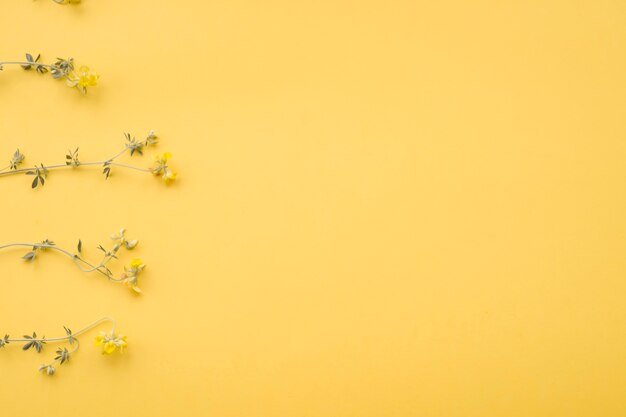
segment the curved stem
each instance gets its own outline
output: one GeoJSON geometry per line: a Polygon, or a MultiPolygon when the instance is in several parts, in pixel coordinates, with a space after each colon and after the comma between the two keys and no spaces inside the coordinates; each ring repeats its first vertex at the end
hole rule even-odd
{"type": "MultiPolygon", "coordinates": [[[[72,355],[79,349],[80,345],[79,340],[75,338],[74,337],[73,342],[75,342],[74,349],[70,352],[69,353],[70,357],[72,355]]],[[[62,359],[60,358],[56,358],[58,359],[55,359],[47,365],[52,365],[58,362],[61,362],[62,359]]]]}
{"type": "Polygon", "coordinates": [[[119,281],[111,277],[105,272],[101,270],[103,266],[102,262],[98,267],[94,265],[82,258],[62,248],[52,245],[37,243],[19,242],[1,245],[0,244],[0,249],[17,246],[21,246],[51,249],[58,251],[66,255],[72,259],[79,269],[83,272],[92,272],[96,271],[107,277],[109,279],[115,281],[119,281]],[[77,262],[81,262],[86,265],[92,269],[85,269],[77,262]]]}
{"type": "Polygon", "coordinates": [[[37,341],[56,342],[60,341],[69,340],[70,337],[75,338],[81,334],[104,322],[108,321],[112,323],[112,328],[111,332],[114,333],[115,329],[115,321],[111,316],[106,316],[93,322],[74,333],[70,336],[59,337],[53,338],[45,338],[28,339],[22,338],[8,339],[7,342],[26,342],[37,341]]]}
{"type": "MultiPolygon", "coordinates": [[[[78,339],[74,338],[73,340],[75,343],[75,348],[68,354],[72,355],[79,349],[80,345],[80,343],[78,339]]],[[[61,359],[55,359],[53,362],[53,363],[58,362],[60,362],[61,359]]]]}

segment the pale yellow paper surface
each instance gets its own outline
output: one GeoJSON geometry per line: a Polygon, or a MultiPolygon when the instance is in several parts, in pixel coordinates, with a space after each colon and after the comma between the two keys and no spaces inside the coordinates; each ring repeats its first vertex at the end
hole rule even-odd
{"type": "MultiPolygon", "coordinates": [[[[127,130],[139,136],[154,128],[162,139],[157,151],[171,150],[180,181],[169,189],[150,176],[120,170],[106,183],[97,168],[52,173],[44,189],[31,191],[27,177],[1,178],[0,241],[51,239],[71,249],[80,237],[89,255],[96,256],[95,246],[122,225],[141,242],[135,253],[148,264],[142,280],[143,297],[74,269],[67,259],[50,252],[33,266],[20,261],[21,251],[0,252],[0,332],[17,336],[34,330],[49,337],[62,333],[62,324],[76,329],[103,315],[114,315],[130,343],[127,354],[104,358],[92,344],[96,331],[84,336],[81,351],[51,379],[37,373],[37,366],[54,355],[52,344],[41,355],[12,346],[0,352],[0,414],[24,416],[498,416],[626,416],[626,304],[626,199],[624,195],[626,171],[626,4],[622,1],[238,1],[86,0],[77,7],[59,7],[49,0],[3,0],[0,11],[0,59],[22,58],[24,52],[41,53],[45,61],[67,55],[101,73],[100,85],[85,97],[50,78],[8,67],[0,75],[0,154],[3,161],[19,146],[30,163],[63,161],[66,148],[80,146],[85,161],[116,153],[127,130]]],[[[134,163],[149,166],[150,154],[134,163]]]]}

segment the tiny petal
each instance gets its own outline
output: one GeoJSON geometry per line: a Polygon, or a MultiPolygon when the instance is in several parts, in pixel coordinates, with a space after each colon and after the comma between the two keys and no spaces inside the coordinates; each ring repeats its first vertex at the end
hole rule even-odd
{"type": "Polygon", "coordinates": [[[103,345],[103,353],[106,354],[111,354],[115,351],[117,347],[114,341],[110,340],[103,345]]]}
{"type": "Polygon", "coordinates": [[[176,180],[177,174],[178,173],[168,170],[167,169],[164,175],[163,174],[163,179],[166,184],[170,184],[176,180]]]}

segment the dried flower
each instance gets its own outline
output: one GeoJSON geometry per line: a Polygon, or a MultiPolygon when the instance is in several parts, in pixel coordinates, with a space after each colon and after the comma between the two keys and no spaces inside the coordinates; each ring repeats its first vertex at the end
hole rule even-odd
{"type": "Polygon", "coordinates": [[[83,66],[79,69],[78,73],[72,72],[66,75],[66,81],[68,86],[77,88],[81,93],[86,94],[88,87],[96,86],[99,75],[96,73],[90,71],[89,67],[83,66]]]}
{"type": "Polygon", "coordinates": [[[126,141],[123,149],[112,157],[104,160],[88,161],[81,161],[79,158],[79,148],[69,149],[65,155],[65,164],[61,163],[45,165],[42,163],[29,168],[17,168],[24,161],[24,156],[18,149],[11,158],[10,165],[0,170],[0,177],[18,174],[24,174],[36,177],[31,182],[31,188],[43,187],[47,180],[50,170],[60,169],[69,167],[74,168],[89,166],[102,166],[104,176],[106,180],[112,175],[113,169],[118,167],[158,175],[162,175],[164,181],[168,184],[175,180],[176,174],[167,166],[167,159],[172,155],[168,152],[157,157],[157,166],[150,168],[144,168],[117,162],[117,159],[127,152],[132,156],[136,153],[142,155],[146,147],[155,146],[158,142],[158,138],[152,129],[144,140],[140,141],[128,133],[124,134],[126,141]]]}
{"type": "MultiPolygon", "coordinates": [[[[57,372],[57,367],[70,361],[71,356],[79,349],[78,336],[105,322],[110,322],[112,325],[110,332],[101,332],[101,335],[96,338],[97,344],[103,346],[103,353],[110,354],[117,350],[123,350],[127,345],[125,336],[115,334],[115,321],[109,317],[104,317],[86,326],[73,334],[70,329],[64,326],[65,336],[49,339],[49,341],[58,343],[67,342],[74,348],[71,350],[64,346],[60,347],[56,350],[56,355],[51,363],[42,364],[38,369],[45,375],[53,375],[57,372]]],[[[41,352],[42,346],[46,343],[45,338],[38,338],[34,332],[32,336],[27,335],[20,339],[12,339],[7,335],[0,339],[0,347],[3,347],[11,342],[26,342],[22,350],[27,350],[31,348],[36,348],[37,352],[41,352]]]]}
{"type": "Polygon", "coordinates": [[[170,169],[167,163],[172,155],[170,152],[164,152],[166,153],[156,155],[153,157],[155,162],[156,162],[156,166],[152,168],[152,173],[158,176],[161,176],[166,184],[172,183],[176,178],[177,174],[170,169]]]}
{"type": "MultiPolygon", "coordinates": [[[[76,88],[84,94],[87,92],[87,87],[92,87],[96,85],[99,77],[97,73],[91,71],[87,66],[81,66],[78,72],[74,72],[74,62],[72,58],[57,58],[54,64],[45,64],[40,62],[41,55],[39,54],[35,57],[29,53],[25,53],[25,61],[10,61],[0,62],[0,70],[2,70],[4,65],[19,65],[25,70],[35,69],[36,72],[43,74],[50,72],[55,79],[65,78],[67,85],[73,88],[76,88]]],[[[64,1],[63,3],[68,3],[71,1],[64,1]]],[[[58,3],[60,1],[54,0],[58,3]]]]}
{"type": "Polygon", "coordinates": [[[102,354],[111,354],[119,349],[121,353],[127,346],[126,336],[122,335],[117,335],[112,331],[108,333],[102,332],[96,337],[95,342],[96,346],[102,346],[102,354]]]}
{"type": "Polygon", "coordinates": [[[139,259],[136,258],[131,260],[129,267],[125,267],[125,273],[122,274],[121,279],[129,288],[138,293],[142,292],[138,285],[138,275],[142,272],[146,265],[139,259]]]}
{"type": "MultiPolygon", "coordinates": [[[[108,266],[111,261],[118,258],[118,254],[122,248],[129,250],[134,249],[138,244],[138,240],[126,238],[126,229],[120,229],[118,233],[111,235],[113,242],[113,248],[107,249],[101,245],[96,248],[104,253],[99,263],[88,261],[82,254],[82,240],[79,239],[76,247],[77,251],[73,253],[69,250],[56,246],[55,242],[48,239],[43,240],[38,243],[31,243],[19,242],[0,245],[0,249],[12,247],[29,247],[29,251],[21,257],[23,259],[31,262],[36,260],[39,252],[49,250],[53,250],[71,258],[74,263],[81,271],[89,273],[96,272],[106,277],[109,281],[128,284],[128,279],[125,275],[121,278],[115,278],[113,273],[108,266]]],[[[136,284],[136,276],[145,266],[133,268],[133,261],[131,261],[131,270],[125,268],[128,274],[134,274],[136,284]]]]}

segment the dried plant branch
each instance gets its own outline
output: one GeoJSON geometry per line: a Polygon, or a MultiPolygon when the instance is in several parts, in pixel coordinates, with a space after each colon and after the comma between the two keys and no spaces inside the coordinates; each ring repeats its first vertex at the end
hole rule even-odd
{"type": "Polygon", "coordinates": [[[105,249],[101,244],[96,248],[103,252],[102,259],[97,263],[91,262],[85,259],[82,254],[82,241],[78,240],[76,252],[72,252],[56,245],[53,241],[46,239],[38,243],[22,242],[16,242],[0,245],[0,250],[13,247],[29,247],[30,251],[23,255],[22,259],[31,262],[35,261],[41,251],[51,250],[60,253],[69,257],[78,268],[83,272],[89,273],[94,272],[101,274],[110,281],[124,284],[137,293],[142,292],[138,285],[138,277],[145,268],[145,264],[139,259],[131,259],[130,266],[124,267],[124,271],[117,279],[111,270],[107,265],[114,259],[118,259],[117,255],[122,248],[130,250],[134,249],[137,245],[139,241],[132,239],[128,239],[125,235],[125,229],[120,229],[118,233],[109,236],[113,242],[113,247],[110,249],[105,249]]]}
{"type": "Polygon", "coordinates": [[[111,322],[111,330],[108,332],[101,332],[95,339],[97,345],[102,347],[102,354],[111,354],[118,350],[123,351],[127,346],[126,336],[115,333],[115,320],[108,316],[99,319],[82,328],[76,332],[72,332],[68,327],[64,326],[65,336],[50,338],[40,337],[34,332],[30,335],[24,335],[23,338],[11,338],[7,333],[4,337],[0,337],[0,349],[12,343],[25,343],[22,347],[22,351],[34,350],[38,353],[41,353],[47,343],[66,342],[74,349],[70,350],[65,347],[56,349],[56,356],[51,362],[42,364],[38,369],[46,375],[54,375],[56,372],[55,364],[62,365],[69,362],[73,354],[78,350],[80,345],[78,338],[81,335],[103,323],[111,322]]]}
{"type": "Polygon", "coordinates": [[[88,87],[96,86],[99,76],[97,73],[93,72],[86,66],[81,66],[76,72],[73,58],[59,58],[52,64],[47,64],[39,62],[41,55],[39,54],[35,57],[29,53],[25,53],[26,61],[0,61],[0,70],[4,70],[4,66],[13,65],[18,65],[27,71],[33,69],[38,73],[43,74],[50,72],[54,79],[64,79],[69,87],[74,88],[86,95],[88,87]]]}
{"type": "Polygon", "coordinates": [[[158,144],[158,136],[151,130],[143,141],[139,141],[128,133],[124,133],[126,140],[124,149],[107,159],[101,160],[84,162],[79,160],[79,147],[68,151],[65,156],[65,163],[52,164],[46,165],[42,163],[29,168],[18,168],[23,164],[25,157],[19,149],[15,151],[9,163],[9,165],[0,170],[0,177],[21,174],[35,176],[31,183],[32,188],[45,185],[46,180],[51,170],[70,168],[77,168],[81,166],[91,166],[98,165],[104,168],[102,172],[107,180],[112,173],[112,168],[116,167],[134,170],[147,173],[151,173],[157,176],[161,176],[166,184],[170,184],[176,179],[177,175],[168,165],[168,161],[171,157],[171,153],[167,152],[154,156],[155,165],[149,168],[145,168],[116,162],[117,159],[127,152],[132,156],[135,154],[143,155],[144,148],[158,144]]]}

